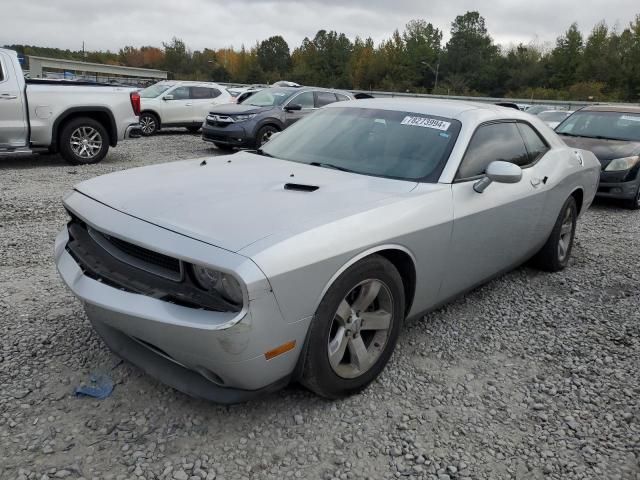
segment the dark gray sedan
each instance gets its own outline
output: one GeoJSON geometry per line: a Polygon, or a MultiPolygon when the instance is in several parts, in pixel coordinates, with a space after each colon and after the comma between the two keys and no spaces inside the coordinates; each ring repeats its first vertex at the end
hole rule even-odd
{"type": "Polygon", "coordinates": [[[283,130],[303,117],[321,107],[339,101],[353,100],[353,96],[347,92],[310,87],[297,88],[289,87],[280,87],[261,90],[250,97],[240,104],[221,105],[215,108],[206,118],[202,128],[203,140],[214,143],[220,149],[245,148],[258,148],[267,141],[275,133],[283,130]]]}

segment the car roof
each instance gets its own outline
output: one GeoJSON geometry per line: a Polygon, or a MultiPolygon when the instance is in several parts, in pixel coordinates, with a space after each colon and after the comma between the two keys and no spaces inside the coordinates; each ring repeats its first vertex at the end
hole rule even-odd
{"type": "Polygon", "coordinates": [[[592,105],[584,107],[582,111],[610,112],[623,113],[633,113],[640,114],[640,105],[592,105]]]}
{"type": "Polygon", "coordinates": [[[425,115],[433,115],[448,118],[457,118],[464,114],[473,114],[481,117],[485,120],[493,118],[497,119],[506,118],[529,120],[532,116],[513,108],[499,106],[494,104],[459,100],[433,99],[409,97],[395,97],[393,98],[380,98],[364,99],[347,102],[343,102],[327,105],[332,108],[346,106],[358,108],[370,108],[401,111],[425,115]]]}

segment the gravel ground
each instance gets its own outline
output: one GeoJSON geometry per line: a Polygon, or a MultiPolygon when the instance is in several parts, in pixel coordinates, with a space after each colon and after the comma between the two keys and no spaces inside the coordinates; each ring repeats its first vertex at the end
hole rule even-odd
{"type": "Polygon", "coordinates": [[[66,220],[60,202],[63,192],[85,178],[125,168],[218,153],[197,137],[177,131],[121,144],[99,166],[69,167],[57,156],[0,159],[0,478],[223,479],[464,479],[640,479],[640,268],[640,213],[624,210],[611,203],[598,203],[581,219],[570,267],[558,275],[544,274],[525,267],[496,280],[448,306],[406,326],[393,359],[379,380],[360,395],[338,402],[324,401],[296,386],[241,406],[223,407],[190,398],[159,383],[110,353],[88,324],[79,302],[64,288],[55,271],[52,256],[53,239],[66,220]],[[73,387],[87,381],[91,372],[107,372],[116,384],[112,396],[101,401],[73,396],[73,387]]]}

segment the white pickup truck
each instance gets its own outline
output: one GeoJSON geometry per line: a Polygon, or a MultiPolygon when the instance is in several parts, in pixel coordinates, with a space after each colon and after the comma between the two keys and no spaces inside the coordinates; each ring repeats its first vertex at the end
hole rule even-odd
{"type": "Polygon", "coordinates": [[[119,140],[141,136],[138,116],[140,112],[140,95],[131,88],[86,83],[39,80],[25,80],[16,52],[0,48],[0,156],[28,154],[42,150],[60,153],[65,160],[72,164],[93,164],[103,159],[111,146],[115,147],[119,140]]]}

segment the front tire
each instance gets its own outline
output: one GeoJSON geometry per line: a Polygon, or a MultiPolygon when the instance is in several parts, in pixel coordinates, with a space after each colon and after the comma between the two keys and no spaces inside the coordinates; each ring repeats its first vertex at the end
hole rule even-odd
{"type": "Polygon", "coordinates": [[[143,136],[151,136],[155,134],[159,129],[159,120],[157,116],[152,113],[148,112],[143,112],[139,118],[141,132],[143,136]]]}
{"type": "Polygon", "coordinates": [[[265,125],[258,130],[256,137],[255,144],[256,148],[260,148],[266,143],[267,143],[273,134],[281,131],[276,127],[272,125],[265,125]]]}
{"type": "Polygon", "coordinates": [[[320,303],[310,327],[308,344],[304,361],[301,383],[316,394],[331,399],[341,398],[362,391],[382,372],[395,348],[404,317],[405,302],[402,278],[393,264],[383,257],[373,255],[362,260],[345,271],[331,286],[320,303]]]}
{"type": "Polygon", "coordinates": [[[106,155],[109,149],[109,137],[106,128],[99,122],[91,118],[86,117],[74,118],[66,124],[62,129],[59,140],[60,141],[59,150],[62,157],[69,163],[73,165],[94,164],[100,162],[106,155]]]}
{"type": "Polygon", "coordinates": [[[570,196],[563,206],[554,226],[553,230],[546,243],[533,259],[533,264],[542,270],[550,272],[556,272],[564,269],[568,264],[572,249],[577,221],[577,208],[574,196],[570,196]]]}

